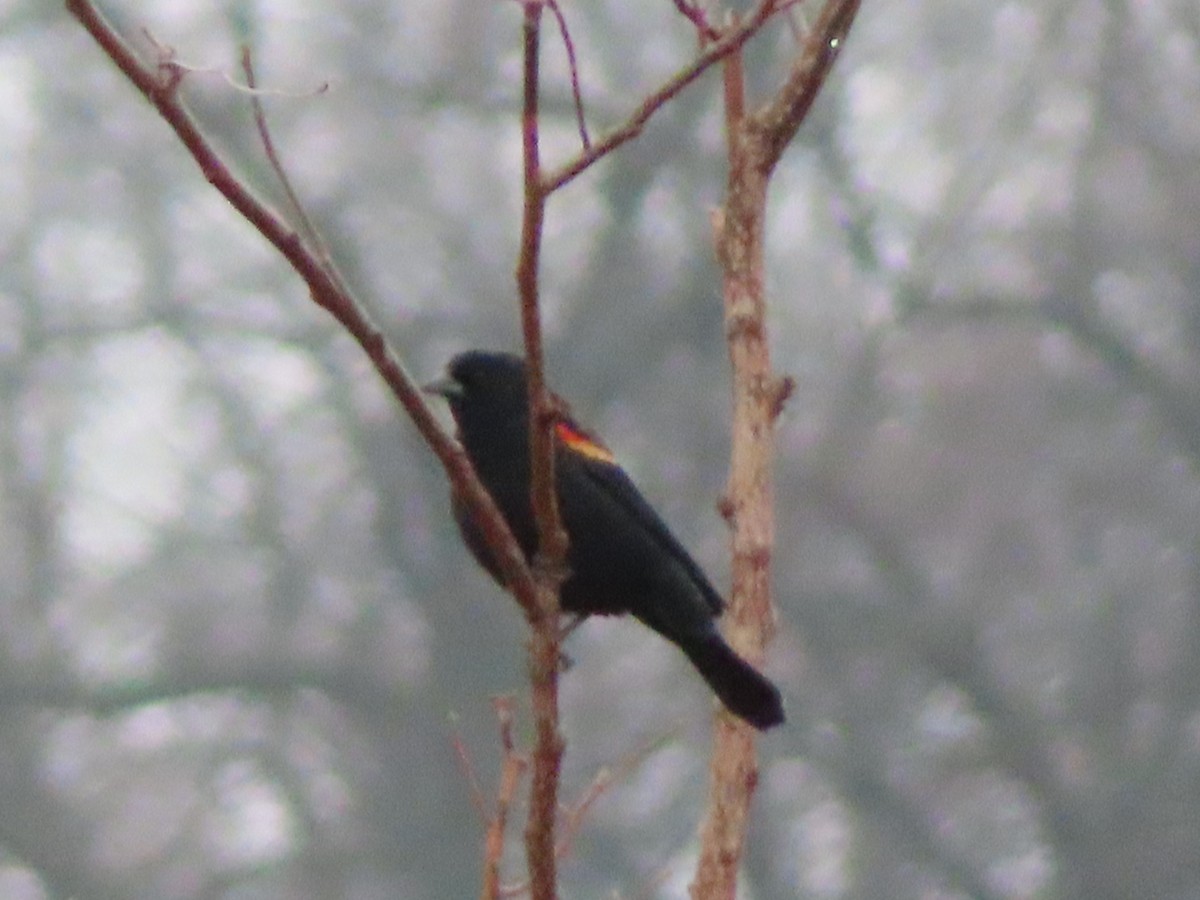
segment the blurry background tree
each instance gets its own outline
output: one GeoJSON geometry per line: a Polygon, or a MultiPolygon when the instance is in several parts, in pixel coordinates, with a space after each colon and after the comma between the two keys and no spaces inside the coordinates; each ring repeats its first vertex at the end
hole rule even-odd
{"type": "MultiPolygon", "coordinates": [[[[756,898],[1196,898],[1200,887],[1200,20],[1192,1],[980,5],[885,2],[865,6],[846,52],[774,182],[769,290],[778,367],[799,379],[780,431],[777,590],[782,622],[769,665],[789,697],[790,723],[767,738],[746,892],[756,898]]],[[[258,238],[214,195],[163,125],[59,6],[16,0],[0,9],[0,832],[0,897],[457,898],[477,893],[479,822],[450,745],[457,729],[485,779],[495,774],[495,727],[488,696],[522,686],[521,618],[457,545],[441,474],[354,347],[258,238]]],[[[239,43],[254,47],[277,141],[338,259],[417,370],[433,375],[455,349],[517,345],[512,276],[519,202],[519,13],[490,3],[208,4],[175,0],[114,7],[127,34],[144,25],[190,65],[234,74],[239,43]]],[[[643,137],[551,202],[544,265],[551,379],[604,435],[720,583],[726,533],[713,509],[727,464],[727,370],[707,211],[724,189],[718,77],[710,76],[671,105],[643,137]]],[[[593,622],[574,636],[564,690],[568,797],[635,748],[673,732],[595,806],[562,872],[565,896],[683,896],[704,787],[709,697],[679,656],[630,622],[593,622]]],[[[603,125],[694,52],[694,34],[672,6],[619,1],[568,7],[590,116],[603,125]]],[[[200,119],[270,191],[245,98],[215,74],[196,74],[187,91],[200,119]]],[[[547,41],[545,141],[549,157],[575,140],[564,59],[547,41]]],[[[791,52],[786,28],[749,49],[751,72],[767,73],[791,52]]]]}

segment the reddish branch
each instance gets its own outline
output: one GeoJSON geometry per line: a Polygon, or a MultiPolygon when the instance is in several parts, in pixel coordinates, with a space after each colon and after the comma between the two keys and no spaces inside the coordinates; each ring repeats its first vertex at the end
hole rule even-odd
{"type": "Polygon", "coordinates": [[[554,476],[553,410],[545,387],[538,282],[540,250],[547,193],[542,187],[539,148],[539,43],[542,5],[538,0],[528,0],[524,5],[523,37],[524,67],[522,118],[524,205],[519,256],[516,275],[527,366],[531,432],[532,502],[538,534],[538,555],[534,565],[538,614],[531,622],[530,653],[531,700],[536,734],[530,792],[530,812],[525,831],[526,854],[532,900],[555,900],[557,879],[555,842],[560,766],[565,744],[558,726],[558,667],[561,643],[558,592],[565,573],[567,537],[559,515],[554,476]]]}
{"type": "MultiPolygon", "coordinates": [[[[713,219],[717,255],[723,271],[726,334],[733,373],[733,439],[728,487],[721,507],[732,528],[734,589],[724,624],[732,647],[752,662],[759,663],[775,627],[770,590],[770,561],[774,543],[773,484],[773,425],[792,386],[772,373],[767,338],[765,284],[765,217],[769,178],[785,147],[791,141],[825,79],[858,8],[858,0],[828,0],[777,95],[748,116],[740,54],[730,55],[725,64],[725,96],[729,170],[726,201],[713,219]]],[[[753,731],[724,711],[718,715],[710,773],[710,791],[696,876],[690,890],[694,900],[736,897],[737,872],[743,852],[748,817],[759,774],[753,731]]]]}
{"type": "Polygon", "coordinates": [[[497,698],[492,701],[499,721],[501,742],[504,756],[494,813],[491,817],[485,839],[484,876],[480,900],[498,900],[502,895],[500,876],[500,863],[503,853],[508,816],[520,779],[528,764],[527,759],[515,749],[512,731],[512,717],[511,698],[497,698]]]}
{"type": "Polygon", "coordinates": [[[571,86],[577,124],[583,149],[588,150],[591,146],[584,110],[574,43],[559,4],[556,0],[546,0],[547,5],[555,16],[567,55],[571,86]]]}
{"type": "Polygon", "coordinates": [[[266,114],[257,85],[250,48],[246,46],[242,49],[241,61],[258,134],[271,169],[280,183],[288,200],[289,210],[299,224],[303,240],[314,253],[340,289],[346,291],[346,283],[337,270],[328,248],[308,214],[283,165],[266,120],[266,114]]]}
{"type": "Polygon", "coordinates": [[[702,43],[714,42],[721,38],[721,33],[708,20],[707,14],[701,6],[688,0],[672,0],[678,12],[691,22],[696,29],[702,43]]]}

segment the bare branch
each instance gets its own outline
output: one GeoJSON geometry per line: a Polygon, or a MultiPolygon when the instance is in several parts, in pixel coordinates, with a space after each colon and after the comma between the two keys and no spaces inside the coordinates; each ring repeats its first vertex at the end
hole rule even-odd
{"type": "Polygon", "coordinates": [[[531,497],[538,537],[538,550],[534,568],[538,616],[531,620],[529,655],[532,705],[536,735],[530,791],[530,809],[525,831],[526,854],[532,900],[553,900],[558,895],[555,844],[560,766],[565,744],[558,726],[558,674],[561,651],[558,592],[565,575],[567,537],[560,518],[555,484],[553,427],[556,414],[545,386],[539,299],[539,263],[547,191],[543,190],[539,150],[539,53],[542,0],[525,0],[523,27],[524,70],[522,120],[524,203],[519,257],[516,274],[527,368],[532,482],[531,497]]]}
{"type": "Polygon", "coordinates": [[[721,32],[709,23],[705,10],[700,5],[689,0],[673,0],[673,3],[678,11],[693,24],[699,35],[702,43],[715,42],[721,38],[721,32]]]}
{"type": "Polygon", "coordinates": [[[346,285],[336,268],[327,246],[296,192],[278,154],[266,120],[265,111],[257,85],[251,52],[249,46],[243,46],[241,57],[241,64],[247,80],[248,91],[256,125],[268,162],[284,190],[292,214],[299,223],[304,241],[314,249],[329,273],[343,291],[347,290],[346,285]]]}
{"type": "Polygon", "coordinates": [[[649,756],[674,736],[677,729],[672,728],[620,758],[614,766],[606,766],[597,771],[592,781],[580,799],[565,813],[562,839],[557,851],[560,859],[569,854],[575,838],[587,814],[596,801],[614,784],[624,779],[646,762],[649,756]]]}
{"type": "Polygon", "coordinates": [[[490,825],[491,817],[483,790],[468,750],[460,734],[456,731],[452,738],[455,754],[463,774],[467,781],[472,803],[479,815],[482,824],[486,827],[490,825]]]}
{"type": "MultiPolygon", "coordinates": [[[[672,728],[619,759],[614,765],[603,767],[596,772],[591,783],[574,805],[564,811],[563,835],[556,851],[558,859],[565,858],[571,851],[575,839],[591,807],[614,784],[622,780],[645,762],[649,755],[675,736],[678,729],[672,728]]],[[[529,891],[528,881],[507,887],[502,892],[502,897],[519,896],[529,891]]]]}
{"type": "Polygon", "coordinates": [[[66,7],[133,84],[152,103],[195,160],[207,180],[284,256],[305,282],[315,303],[329,312],[355,338],[414,423],[415,427],[436,455],[481,528],[504,579],[529,618],[539,616],[536,589],[532,573],[498,508],[478,479],[464,451],[438,423],[416,381],[406,371],[390,343],[361,306],[331,276],[320,259],[283,219],[236,177],[198,127],[177,93],[185,71],[174,63],[169,53],[162,53],[154,65],[145,64],[89,0],[66,0],[66,7]]]}
{"type": "MultiPolygon", "coordinates": [[[[770,562],[774,547],[773,474],[773,425],[793,385],[773,374],[767,337],[765,282],[765,224],[768,181],[773,168],[803,120],[823,82],[858,8],[858,0],[828,0],[781,89],[758,112],[746,115],[745,84],[740,54],[732,51],[725,59],[726,136],[729,170],[726,200],[712,219],[717,256],[722,268],[726,336],[733,373],[733,439],[728,486],[720,507],[732,530],[734,588],[724,625],[731,646],[752,663],[760,663],[775,626],[770,579],[770,562]]],[[[750,806],[759,776],[754,734],[746,724],[723,712],[717,717],[707,810],[701,832],[701,855],[690,891],[693,900],[713,900],[735,896],[750,806]]]]}
{"type": "Polygon", "coordinates": [[[483,886],[481,892],[481,900],[498,900],[503,894],[501,887],[499,867],[504,847],[504,841],[509,812],[521,777],[528,765],[526,757],[516,751],[512,733],[512,700],[507,697],[493,698],[493,706],[499,722],[503,759],[501,776],[497,794],[495,813],[489,824],[485,842],[485,858],[483,886]]]}
{"type": "Polygon", "coordinates": [[[860,0],[828,0],[805,40],[801,51],[795,60],[784,84],[774,97],[753,115],[748,126],[748,137],[753,136],[751,143],[757,148],[758,164],[767,173],[773,168],[794,136],[819,92],[843,45],[860,6],[860,0]]]}
{"type": "MultiPolygon", "coordinates": [[[[764,386],[771,381],[764,289],[766,175],[750,163],[755,153],[746,143],[745,84],[740,53],[727,57],[725,77],[726,132],[729,169],[727,197],[720,214],[713,216],[717,256],[723,269],[725,327],[733,375],[732,445],[728,485],[720,506],[731,528],[733,559],[732,598],[723,623],[730,645],[753,664],[761,662],[773,619],[770,594],[769,568],[774,539],[771,460],[773,455],[771,421],[764,386]]],[[[710,793],[701,835],[701,855],[690,891],[694,900],[735,896],[749,810],[759,774],[754,735],[750,727],[724,712],[717,715],[710,772],[710,793]]]]}
{"type": "Polygon", "coordinates": [[[645,98],[628,119],[600,140],[557,169],[547,172],[543,177],[543,189],[548,195],[572,180],[600,159],[639,135],[651,117],[667,103],[695,81],[712,66],[743,45],[781,7],[777,0],[761,0],[744,23],[731,30],[714,43],[694,61],[645,98]]]}
{"type": "Polygon", "coordinates": [[[563,13],[557,0],[545,0],[557,21],[567,55],[569,68],[573,99],[582,147],[586,152],[591,146],[583,106],[575,48],[563,13]]]}

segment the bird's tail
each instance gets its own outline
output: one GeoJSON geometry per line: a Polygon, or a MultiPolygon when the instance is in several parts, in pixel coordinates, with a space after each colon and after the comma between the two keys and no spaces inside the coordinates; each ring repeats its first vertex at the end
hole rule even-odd
{"type": "Polygon", "coordinates": [[[715,628],[698,641],[690,641],[682,648],[692,663],[725,706],[733,713],[760,730],[768,729],[785,721],[780,692],[775,685],[734,652],[715,628]]]}

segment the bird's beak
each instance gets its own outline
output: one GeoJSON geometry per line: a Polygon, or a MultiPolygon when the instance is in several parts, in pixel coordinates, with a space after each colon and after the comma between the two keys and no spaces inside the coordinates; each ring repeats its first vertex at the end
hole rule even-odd
{"type": "Polygon", "coordinates": [[[462,398],[464,392],[461,384],[451,377],[447,376],[423,385],[422,390],[428,393],[439,395],[450,401],[462,398]]]}

